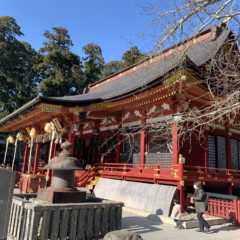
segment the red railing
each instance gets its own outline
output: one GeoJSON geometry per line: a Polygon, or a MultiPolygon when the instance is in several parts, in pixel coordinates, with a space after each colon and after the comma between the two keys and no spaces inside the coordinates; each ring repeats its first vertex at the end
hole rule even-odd
{"type": "Polygon", "coordinates": [[[75,178],[76,186],[80,187],[84,187],[89,183],[96,177],[97,173],[95,166],[94,168],[84,170],[80,170],[75,172],[75,178]]]}
{"type": "Polygon", "coordinates": [[[196,179],[205,181],[224,182],[240,182],[240,171],[238,170],[231,169],[213,168],[197,166],[194,166],[184,165],[184,170],[183,175],[185,178],[186,179],[190,181],[195,181],[196,179]]]}
{"type": "Polygon", "coordinates": [[[225,199],[209,198],[208,201],[208,214],[213,216],[220,217],[230,220],[235,223],[240,224],[240,200],[236,199],[231,200],[225,199]]]}
{"type": "Polygon", "coordinates": [[[156,183],[160,182],[164,182],[175,183],[182,180],[191,182],[200,180],[204,181],[225,182],[240,182],[240,171],[238,170],[228,169],[212,168],[197,166],[192,166],[180,164],[135,164],[113,163],[106,163],[97,165],[96,166],[97,171],[100,176],[105,177],[121,179],[156,183]]]}
{"type": "Polygon", "coordinates": [[[114,178],[129,180],[131,180],[151,182],[157,183],[159,181],[164,181],[177,182],[179,179],[179,165],[165,164],[143,164],[145,165],[137,164],[130,164],[108,163],[104,163],[106,164],[101,164],[97,166],[98,172],[100,176],[114,178]]]}

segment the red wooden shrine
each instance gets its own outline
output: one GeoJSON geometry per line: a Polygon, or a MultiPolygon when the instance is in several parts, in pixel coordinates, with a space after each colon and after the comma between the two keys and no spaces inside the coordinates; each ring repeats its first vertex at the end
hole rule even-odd
{"type": "Polygon", "coordinates": [[[217,53],[220,47],[228,40],[230,32],[224,28],[219,27],[209,29],[155,56],[150,57],[139,63],[90,86],[89,92],[81,95],[57,98],[38,97],[0,121],[0,131],[13,133],[26,132],[27,127],[37,129],[37,135],[33,140],[33,156],[29,162],[30,140],[25,141],[25,148],[22,148],[22,157],[17,169],[21,174],[20,188],[24,191],[36,191],[39,185],[43,186],[46,182],[46,173],[42,169],[49,159],[49,153],[53,158],[57,153],[61,139],[67,139],[74,144],[73,153],[78,157],[82,167],[86,169],[76,173],[76,186],[82,186],[86,184],[96,176],[133,181],[139,181],[148,183],[173,185],[177,186],[182,209],[188,202],[188,193],[192,192],[193,181],[201,181],[206,184],[208,189],[224,193],[232,193],[237,191],[240,183],[240,129],[230,123],[225,126],[216,124],[209,126],[209,130],[201,140],[197,137],[182,142],[178,135],[178,124],[174,120],[179,113],[189,108],[207,106],[212,98],[198,73],[196,69],[207,64],[213,52],[217,53]],[[50,149],[51,134],[44,132],[44,127],[47,122],[53,122],[56,129],[56,135],[50,149]],[[164,131],[164,123],[171,119],[170,131],[164,131]]]}

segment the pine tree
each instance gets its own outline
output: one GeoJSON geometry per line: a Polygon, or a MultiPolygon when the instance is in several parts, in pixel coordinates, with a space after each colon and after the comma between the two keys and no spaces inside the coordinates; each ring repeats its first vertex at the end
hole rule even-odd
{"type": "Polygon", "coordinates": [[[145,56],[139,49],[137,46],[133,46],[135,47],[132,47],[123,54],[122,59],[124,66],[129,66],[134,64],[142,60],[145,56]]]}
{"type": "Polygon", "coordinates": [[[37,66],[38,71],[41,78],[40,91],[43,95],[50,96],[57,96],[72,95],[80,93],[83,89],[85,80],[84,75],[82,69],[82,64],[80,58],[70,50],[73,45],[72,41],[68,33],[68,30],[62,27],[54,27],[52,31],[48,31],[44,33],[46,40],[43,47],[40,50],[42,60],[37,66]]]}
{"type": "Polygon", "coordinates": [[[16,22],[14,18],[6,16],[2,16],[0,19],[0,80],[1,84],[0,93],[0,118],[18,108],[31,99],[37,94],[37,88],[36,88],[38,80],[36,71],[34,70],[33,65],[37,62],[38,56],[37,52],[27,43],[20,41],[19,37],[23,35],[20,27],[16,22]]]}
{"type": "Polygon", "coordinates": [[[85,53],[84,62],[84,70],[86,78],[86,84],[90,84],[93,83],[101,78],[103,69],[104,67],[104,59],[102,53],[101,47],[93,43],[90,43],[83,47],[84,55],[85,53]]]}

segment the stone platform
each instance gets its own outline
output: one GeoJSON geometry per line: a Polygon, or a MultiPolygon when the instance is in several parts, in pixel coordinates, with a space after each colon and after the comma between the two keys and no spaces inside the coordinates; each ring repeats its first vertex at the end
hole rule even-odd
{"type": "Polygon", "coordinates": [[[28,196],[20,195],[14,196],[11,210],[8,233],[8,239],[20,240],[49,239],[53,240],[56,239],[62,239],[75,240],[77,236],[80,239],[99,239],[104,236],[108,232],[122,228],[121,227],[121,221],[123,204],[120,202],[116,202],[94,198],[90,199],[83,203],[56,204],[52,204],[35,199],[28,196]]]}

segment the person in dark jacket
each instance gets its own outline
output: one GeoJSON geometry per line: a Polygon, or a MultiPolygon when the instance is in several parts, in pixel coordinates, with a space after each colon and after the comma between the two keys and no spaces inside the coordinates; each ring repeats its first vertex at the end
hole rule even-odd
{"type": "Polygon", "coordinates": [[[204,212],[206,212],[207,208],[207,196],[202,187],[202,184],[199,182],[195,182],[193,188],[194,186],[194,193],[193,198],[195,206],[196,214],[197,212],[197,217],[199,225],[200,232],[209,232],[210,227],[208,223],[203,217],[204,212]]]}

